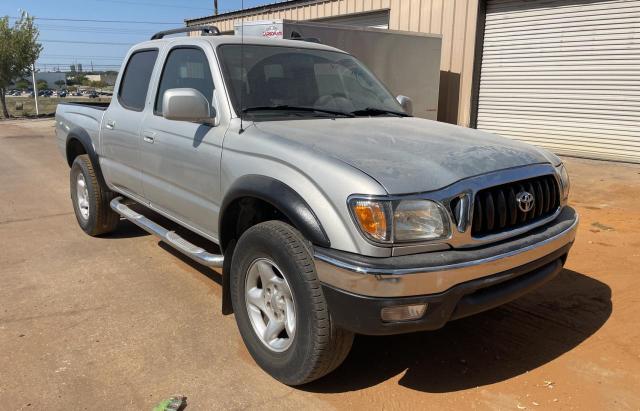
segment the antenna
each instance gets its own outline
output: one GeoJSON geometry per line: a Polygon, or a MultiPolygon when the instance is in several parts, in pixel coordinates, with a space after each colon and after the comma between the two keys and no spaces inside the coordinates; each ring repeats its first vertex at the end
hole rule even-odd
{"type": "Polygon", "coordinates": [[[242,0],[241,3],[242,14],[241,19],[241,47],[240,78],[241,89],[240,92],[240,111],[239,115],[240,119],[240,127],[239,134],[242,134],[244,132],[243,123],[244,105],[243,107],[244,93],[244,87],[245,89],[244,80],[244,19],[244,0],[242,0]]]}

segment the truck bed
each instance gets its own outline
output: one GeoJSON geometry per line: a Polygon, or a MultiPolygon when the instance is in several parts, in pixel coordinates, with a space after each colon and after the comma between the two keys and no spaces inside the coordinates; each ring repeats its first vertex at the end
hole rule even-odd
{"type": "Polygon", "coordinates": [[[82,102],[63,102],[65,101],[57,103],[60,105],[67,105],[82,106],[86,106],[102,110],[106,110],[111,102],[94,101],[82,102]]]}
{"type": "Polygon", "coordinates": [[[107,102],[89,102],[85,103],[63,102],[57,105],[55,116],[56,122],[56,136],[59,149],[65,155],[67,137],[71,134],[78,136],[82,134],[90,137],[93,146],[97,151],[99,148],[99,139],[102,120],[109,103],[107,102]]]}

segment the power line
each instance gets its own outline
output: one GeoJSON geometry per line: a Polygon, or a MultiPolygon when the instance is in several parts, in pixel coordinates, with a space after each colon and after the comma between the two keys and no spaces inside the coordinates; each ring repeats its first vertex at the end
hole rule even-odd
{"type": "Polygon", "coordinates": [[[109,42],[94,42],[86,41],[64,40],[53,40],[43,39],[37,41],[42,42],[58,43],[75,44],[81,44],[104,45],[117,45],[130,46],[136,43],[131,43],[109,42]]]}
{"type": "Polygon", "coordinates": [[[43,67],[47,68],[52,67],[68,67],[72,65],[76,65],[80,64],[86,68],[91,67],[106,68],[104,67],[113,68],[119,68],[122,66],[119,64],[101,64],[93,63],[89,61],[83,61],[79,63],[77,62],[66,62],[44,63],[39,62],[35,65],[38,67],[43,67]]]}
{"type": "Polygon", "coordinates": [[[146,35],[150,33],[153,29],[127,29],[116,27],[101,27],[79,26],[70,26],[56,25],[42,24],[37,27],[43,31],[61,31],[84,32],[90,32],[95,33],[102,32],[110,34],[137,34],[146,35]]]}
{"type": "Polygon", "coordinates": [[[103,64],[93,63],[93,65],[91,61],[81,61],[77,62],[59,62],[47,63],[39,62],[35,65],[38,67],[53,68],[59,67],[64,69],[63,71],[74,65],[82,65],[86,71],[87,67],[105,68],[109,68],[118,69],[121,67],[121,64],[103,64]]]}
{"type": "Polygon", "coordinates": [[[77,59],[81,58],[83,59],[104,60],[122,60],[124,56],[88,56],[84,55],[80,56],[76,54],[47,54],[45,55],[41,55],[38,59],[47,58],[68,58],[77,59]]]}
{"type": "Polygon", "coordinates": [[[148,40],[149,38],[155,31],[151,30],[151,31],[140,32],[120,31],[96,30],[81,30],[67,29],[69,30],[61,29],[42,29],[41,33],[47,34],[50,32],[55,34],[62,33],[60,34],[83,33],[102,34],[110,36],[121,35],[139,38],[143,41],[142,39],[148,40]]]}
{"type": "Polygon", "coordinates": [[[188,7],[180,5],[172,5],[159,3],[145,2],[132,1],[120,0],[92,0],[102,3],[106,3],[106,2],[126,4],[139,5],[144,5],[156,7],[177,8],[184,9],[205,10],[212,11],[212,8],[196,7],[188,7]]]}
{"type": "MultiPolygon", "coordinates": [[[[174,25],[181,25],[185,22],[162,22],[142,21],[120,20],[108,20],[86,19],[57,18],[35,17],[33,18],[37,20],[50,21],[60,21],[83,22],[111,23],[136,24],[151,24],[174,25]]],[[[18,17],[8,17],[11,19],[18,19],[18,17]]]]}
{"type": "MultiPolygon", "coordinates": [[[[90,63],[96,60],[90,59],[79,59],[75,60],[58,60],[46,61],[38,60],[37,63],[39,65],[45,65],[49,66],[54,65],[59,65],[78,64],[78,63],[82,64],[87,63],[92,64],[90,63]]],[[[112,62],[114,63],[106,62],[102,62],[96,61],[98,62],[93,63],[94,65],[107,66],[120,66],[120,62],[112,62]]]]}

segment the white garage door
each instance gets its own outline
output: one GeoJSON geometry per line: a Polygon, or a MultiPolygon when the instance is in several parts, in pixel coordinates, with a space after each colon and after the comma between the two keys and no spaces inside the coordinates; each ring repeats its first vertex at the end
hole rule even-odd
{"type": "Polygon", "coordinates": [[[635,162],[640,162],[640,0],[488,0],[479,95],[477,128],[489,131],[549,148],[558,153],[635,162]]]}

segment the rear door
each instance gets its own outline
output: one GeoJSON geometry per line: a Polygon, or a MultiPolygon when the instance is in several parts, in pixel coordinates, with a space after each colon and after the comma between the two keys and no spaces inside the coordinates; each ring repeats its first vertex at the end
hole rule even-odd
{"type": "Polygon", "coordinates": [[[104,116],[101,131],[101,151],[100,155],[101,167],[108,182],[116,187],[121,191],[142,197],[142,170],[140,164],[140,129],[143,119],[146,99],[151,77],[158,54],[158,49],[144,49],[134,51],[129,58],[118,86],[118,90],[104,116]]]}
{"type": "Polygon", "coordinates": [[[220,163],[223,139],[226,128],[222,124],[215,126],[185,121],[167,120],[162,115],[162,101],[165,90],[176,88],[191,88],[197,90],[204,95],[217,113],[219,120],[221,115],[214,98],[216,88],[209,61],[214,61],[213,51],[209,48],[178,45],[168,50],[158,82],[152,106],[147,108],[142,132],[141,155],[143,170],[143,188],[146,199],[151,202],[152,207],[170,215],[195,231],[217,239],[216,231],[220,202],[220,163]]]}

